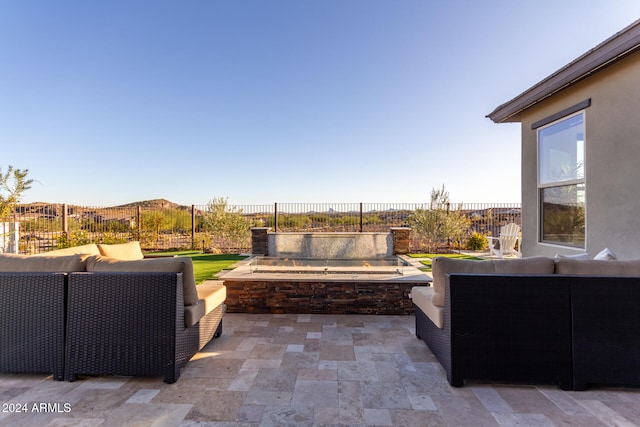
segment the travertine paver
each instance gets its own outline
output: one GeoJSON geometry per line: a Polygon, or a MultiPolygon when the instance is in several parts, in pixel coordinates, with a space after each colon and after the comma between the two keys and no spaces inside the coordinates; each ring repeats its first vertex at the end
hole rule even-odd
{"type": "Polygon", "coordinates": [[[168,386],[159,378],[106,377],[84,378],[72,383],[54,381],[47,375],[0,374],[0,425],[23,426],[278,426],[282,425],[309,426],[339,425],[354,426],[502,426],[522,425],[549,426],[579,425],[583,426],[640,425],[640,389],[591,388],[584,392],[566,392],[551,386],[511,385],[471,383],[461,388],[450,388],[439,364],[423,342],[415,338],[413,316],[385,316],[292,314],[225,314],[223,335],[212,342],[186,366],[179,381],[168,386]]]}

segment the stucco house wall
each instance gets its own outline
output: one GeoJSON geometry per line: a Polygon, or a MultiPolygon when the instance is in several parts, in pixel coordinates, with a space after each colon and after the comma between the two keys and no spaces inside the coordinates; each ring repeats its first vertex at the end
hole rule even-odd
{"type": "Polygon", "coordinates": [[[522,201],[523,256],[553,256],[557,254],[577,254],[585,251],[564,246],[539,242],[539,207],[537,183],[537,131],[530,127],[534,123],[590,98],[591,104],[585,112],[586,251],[592,256],[607,246],[621,259],[640,258],[640,52],[636,52],[523,111],[520,116],[522,127],[522,201]]]}
{"type": "Polygon", "coordinates": [[[496,123],[521,122],[521,143],[523,256],[554,256],[558,254],[572,255],[587,252],[591,257],[606,247],[613,251],[619,259],[640,259],[640,18],[619,32],[506,103],[499,106],[487,116],[496,123]],[[581,248],[541,242],[540,193],[538,186],[538,129],[532,129],[532,124],[541,128],[580,111],[584,112],[584,155],[585,247],[581,248]]]}

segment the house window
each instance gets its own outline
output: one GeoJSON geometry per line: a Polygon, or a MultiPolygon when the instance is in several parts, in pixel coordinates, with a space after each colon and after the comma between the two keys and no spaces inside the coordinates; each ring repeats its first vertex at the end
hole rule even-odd
{"type": "Polygon", "coordinates": [[[577,113],[554,122],[538,129],[538,182],[540,213],[540,240],[544,242],[585,248],[585,141],[584,110],[577,113]]]}

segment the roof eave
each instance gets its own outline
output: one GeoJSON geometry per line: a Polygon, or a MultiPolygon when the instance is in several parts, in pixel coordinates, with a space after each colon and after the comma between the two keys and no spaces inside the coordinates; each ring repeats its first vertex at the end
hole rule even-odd
{"type": "Polygon", "coordinates": [[[496,123],[516,122],[520,121],[520,113],[525,110],[571,85],[599,71],[636,51],[640,50],[640,19],[627,27],[540,82],[513,99],[499,106],[492,112],[486,116],[496,123]]]}

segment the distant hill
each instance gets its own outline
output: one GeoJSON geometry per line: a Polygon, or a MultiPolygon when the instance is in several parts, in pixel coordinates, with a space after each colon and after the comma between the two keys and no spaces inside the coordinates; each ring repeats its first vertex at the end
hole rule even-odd
{"type": "Polygon", "coordinates": [[[115,206],[117,208],[124,208],[139,207],[137,206],[148,208],[165,208],[186,209],[190,209],[190,207],[174,203],[165,199],[151,199],[153,200],[140,201],[134,202],[127,204],[115,206]]]}
{"type": "MultiPolygon", "coordinates": [[[[127,209],[141,207],[147,209],[155,209],[159,210],[163,208],[186,210],[190,210],[192,207],[177,204],[165,199],[152,199],[154,200],[139,201],[116,206],[95,206],[69,205],[70,210],[75,213],[89,211],[95,212],[96,210],[103,209],[118,208],[127,209]]],[[[62,204],[55,204],[44,202],[35,202],[33,203],[19,204],[16,211],[21,214],[31,213],[57,216],[61,214],[59,211],[62,204]]]]}

